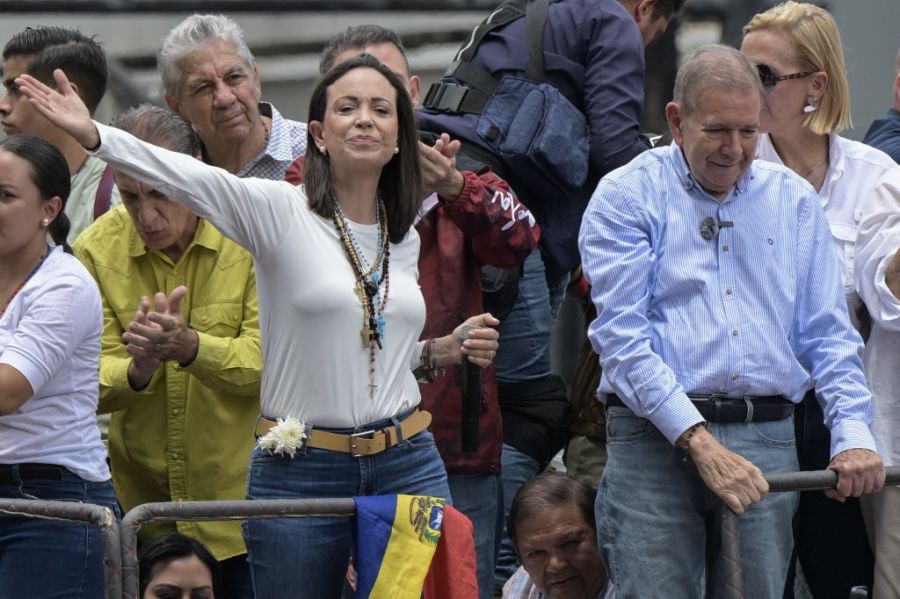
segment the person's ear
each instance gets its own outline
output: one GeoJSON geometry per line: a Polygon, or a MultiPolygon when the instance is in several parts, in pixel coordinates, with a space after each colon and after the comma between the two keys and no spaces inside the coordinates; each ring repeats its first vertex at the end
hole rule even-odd
{"type": "Polygon", "coordinates": [[[179,105],[176,99],[167,93],[164,93],[164,100],[169,109],[173,111],[180,114],[179,105]]]}
{"type": "Polygon", "coordinates": [[[673,139],[677,145],[682,146],[684,141],[683,128],[684,108],[680,103],[674,101],[667,103],[665,110],[666,119],[673,139]]]}
{"type": "Polygon", "coordinates": [[[409,85],[413,108],[419,107],[420,90],[421,86],[421,81],[420,77],[414,75],[409,77],[409,85]]]}
{"type": "Polygon", "coordinates": [[[45,219],[48,223],[52,223],[56,218],[62,208],[62,200],[59,196],[55,196],[48,201],[43,202],[42,211],[45,219]]]}
{"type": "Polygon", "coordinates": [[[821,98],[827,89],[828,85],[828,75],[825,71],[814,72],[811,77],[809,94],[815,96],[817,100],[821,100],[821,98]]]}
{"type": "Polygon", "coordinates": [[[318,121],[310,121],[308,124],[308,130],[313,140],[317,150],[324,154],[323,148],[325,148],[324,132],[322,123],[318,121]]]}

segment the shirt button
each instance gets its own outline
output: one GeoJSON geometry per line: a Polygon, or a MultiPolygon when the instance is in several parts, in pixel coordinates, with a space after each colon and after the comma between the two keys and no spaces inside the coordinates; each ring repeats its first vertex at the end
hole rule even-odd
{"type": "Polygon", "coordinates": [[[201,321],[204,323],[206,323],[208,321],[208,317],[204,315],[204,316],[201,317],[201,321]]]}
{"type": "Polygon", "coordinates": [[[731,378],[734,382],[735,381],[738,379],[738,375],[736,374],[732,374],[731,378]]]}
{"type": "Polygon", "coordinates": [[[693,183],[691,179],[688,178],[683,181],[683,185],[685,189],[691,189],[693,185],[693,183]]]}
{"type": "Polygon", "coordinates": [[[733,292],[731,288],[727,288],[726,290],[726,294],[728,295],[732,295],[733,292]]]}
{"type": "Polygon", "coordinates": [[[727,244],[722,246],[722,250],[726,252],[729,250],[729,246],[727,244]]]}
{"type": "Polygon", "coordinates": [[[172,412],[173,416],[178,416],[178,409],[173,409],[172,412]]]}
{"type": "Polygon", "coordinates": [[[733,330],[732,333],[733,336],[737,336],[738,335],[738,331],[737,330],[733,330]]]}

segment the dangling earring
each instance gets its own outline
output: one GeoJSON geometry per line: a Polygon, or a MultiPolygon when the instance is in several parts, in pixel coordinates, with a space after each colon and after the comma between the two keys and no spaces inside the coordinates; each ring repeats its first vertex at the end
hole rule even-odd
{"type": "Polygon", "coordinates": [[[399,154],[400,150],[398,146],[395,146],[393,153],[396,155],[399,154]]]}
{"type": "Polygon", "coordinates": [[[817,100],[814,95],[809,95],[807,99],[807,105],[803,107],[803,112],[808,114],[814,112],[817,108],[817,100]]]}

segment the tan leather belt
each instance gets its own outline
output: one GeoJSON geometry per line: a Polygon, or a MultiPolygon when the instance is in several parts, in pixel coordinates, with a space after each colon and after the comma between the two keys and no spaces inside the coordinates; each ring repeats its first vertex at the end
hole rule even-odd
{"type": "MultiPolygon", "coordinates": [[[[402,439],[408,439],[426,429],[431,421],[431,414],[427,411],[417,410],[402,420],[398,426],[393,425],[380,429],[348,434],[334,433],[312,427],[305,442],[305,446],[350,454],[354,457],[360,457],[378,454],[399,444],[402,439]]],[[[277,422],[261,416],[257,421],[256,436],[263,436],[277,425],[277,422]]]]}

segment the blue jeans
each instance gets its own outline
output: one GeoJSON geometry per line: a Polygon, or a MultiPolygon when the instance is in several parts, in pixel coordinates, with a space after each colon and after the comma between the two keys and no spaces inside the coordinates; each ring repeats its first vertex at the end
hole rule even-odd
{"type": "Polygon", "coordinates": [[[499,329],[501,343],[494,362],[497,381],[514,382],[548,377],[551,373],[551,339],[554,322],[565,294],[568,278],[564,277],[549,282],[539,248],[535,249],[524,261],[518,288],[518,297],[511,311],[501,323],[499,329]]]}
{"type": "Polygon", "coordinates": [[[499,518],[501,499],[500,476],[493,474],[482,475],[452,474],[447,477],[455,508],[467,516],[472,521],[477,563],[477,575],[480,599],[489,599],[493,597],[493,577],[498,545],[496,541],[500,538],[501,531],[499,518]]]}
{"type": "MultiPolygon", "coordinates": [[[[424,431],[380,454],[358,458],[344,453],[312,448],[297,453],[294,458],[270,455],[268,451],[256,449],[252,450],[248,478],[248,499],[343,498],[362,495],[413,494],[450,498],[446,472],[430,432],[424,431]]],[[[352,523],[349,519],[330,517],[311,517],[298,519],[249,520],[243,524],[256,599],[288,599],[294,597],[337,598],[341,595],[352,546],[352,523]]],[[[382,428],[390,422],[372,423],[371,428],[382,428]]]]}
{"type": "MultiPolygon", "coordinates": [[[[704,597],[701,582],[705,570],[710,597],[723,596],[718,546],[719,518],[724,505],[706,487],[692,461],[668,442],[648,420],[636,416],[627,408],[611,407],[607,417],[608,459],[597,496],[596,511],[598,540],[605,563],[620,597],[677,597],[687,599],[704,597]]],[[[791,520],[798,501],[796,493],[773,493],[739,517],[744,597],[776,599],[782,596],[793,544],[791,520]]],[[[780,421],[745,424],[709,423],[710,431],[725,447],[751,461],[766,474],[798,469],[792,417],[780,421]]]]}
{"type": "MultiPolygon", "coordinates": [[[[104,596],[105,584],[101,532],[98,527],[84,523],[0,515],[0,599],[16,599],[27,597],[46,599],[93,599],[104,596]]],[[[62,478],[58,480],[17,480],[11,484],[0,484],[0,497],[65,501],[96,504],[112,509],[118,518],[120,513],[111,482],[89,482],[63,468],[62,478]]]]}
{"type": "Polygon", "coordinates": [[[540,471],[540,464],[526,454],[504,443],[501,454],[503,510],[499,515],[499,527],[502,532],[500,539],[500,546],[494,573],[494,587],[499,588],[518,570],[519,561],[511,542],[506,532],[506,525],[511,504],[520,487],[531,479],[535,478],[540,471]]]}

